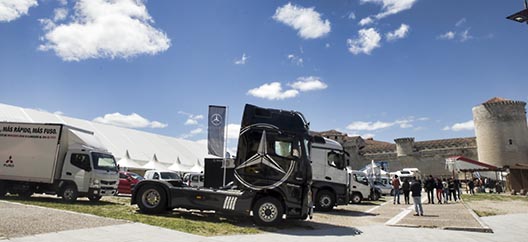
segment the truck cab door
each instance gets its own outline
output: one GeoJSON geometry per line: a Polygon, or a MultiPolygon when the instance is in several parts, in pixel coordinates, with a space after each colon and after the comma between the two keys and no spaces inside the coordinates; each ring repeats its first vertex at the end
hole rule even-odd
{"type": "Polygon", "coordinates": [[[78,152],[68,152],[67,156],[66,154],[62,175],[62,179],[69,180],[73,181],[76,185],[79,192],[88,192],[92,169],[91,164],[90,155],[86,153],[78,152]]]}
{"type": "Polygon", "coordinates": [[[339,151],[332,150],[327,153],[326,161],[327,159],[327,165],[325,165],[325,181],[329,182],[346,185],[348,176],[347,175],[346,164],[344,158],[344,154],[339,151]]]}

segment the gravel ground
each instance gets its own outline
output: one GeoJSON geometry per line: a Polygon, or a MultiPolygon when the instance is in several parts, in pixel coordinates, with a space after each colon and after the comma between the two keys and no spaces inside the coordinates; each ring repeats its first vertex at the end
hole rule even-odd
{"type": "Polygon", "coordinates": [[[0,237],[11,238],[38,234],[43,233],[55,232],[75,229],[88,228],[127,223],[124,221],[104,218],[65,211],[19,204],[2,201],[0,201],[0,237]]]}
{"type": "Polygon", "coordinates": [[[467,203],[472,210],[477,211],[485,212],[491,215],[500,215],[511,214],[524,213],[528,213],[528,201],[473,201],[467,203]]]}

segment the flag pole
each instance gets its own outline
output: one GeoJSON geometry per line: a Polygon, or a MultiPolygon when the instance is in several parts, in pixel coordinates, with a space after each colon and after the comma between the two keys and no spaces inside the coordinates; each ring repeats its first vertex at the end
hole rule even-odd
{"type": "Polygon", "coordinates": [[[226,159],[226,153],[228,138],[227,140],[228,134],[228,114],[229,108],[230,107],[226,106],[225,119],[225,129],[223,147],[223,167],[224,165],[223,174],[223,186],[227,185],[226,184],[226,166],[227,168],[226,159]]]}

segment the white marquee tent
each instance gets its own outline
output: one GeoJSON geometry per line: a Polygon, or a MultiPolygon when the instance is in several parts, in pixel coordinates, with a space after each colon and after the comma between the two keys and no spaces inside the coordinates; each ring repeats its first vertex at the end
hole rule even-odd
{"type": "Polygon", "coordinates": [[[125,156],[119,160],[118,160],[117,164],[122,168],[133,169],[142,169],[142,166],[140,165],[136,162],[131,159],[128,151],[127,149],[125,156]]]}
{"type": "Polygon", "coordinates": [[[207,153],[207,144],[171,137],[155,134],[133,129],[125,128],[79,119],[73,118],[38,110],[18,107],[0,103],[0,121],[21,122],[56,123],[61,123],[87,130],[93,131],[95,135],[111,153],[115,156],[118,161],[125,157],[128,150],[130,160],[143,167],[155,153],[157,158],[161,163],[174,164],[179,157],[182,167],[194,167],[196,160],[203,160],[207,153]]]}

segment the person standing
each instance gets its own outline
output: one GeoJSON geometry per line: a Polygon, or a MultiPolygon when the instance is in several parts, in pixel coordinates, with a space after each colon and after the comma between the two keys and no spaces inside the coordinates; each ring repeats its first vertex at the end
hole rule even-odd
{"type": "Polygon", "coordinates": [[[449,178],[448,183],[449,195],[449,199],[450,201],[453,200],[456,202],[457,200],[455,189],[455,185],[454,180],[453,178],[449,178]]]}
{"type": "Polygon", "coordinates": [[[416,213],[414,216],[423,216],[423,208],[421,200],[421,194],[422,188],[421,181],[419,180],[415,180],[411,185],[411,189],[412,193],[413,201],[416,213]]]}
{"type": "Polygon", "coordinates": [[[449,192],[448,183],[446,179],[447,178],[443,178],[442,181],[443,190],[444,194],[444,203],[447,204],[448,202],[449,192]]]}
{"type": "Polygon", "coordinates": [[[469,190],[468,193],[472,195],[474,195],[474,192],[475,184],[473,180],[474,179],[470,180],[469,179],[468,186],[469,190]]]}
{"type": "Polygon", "coordinates": [[[425,185],[425,189],[427,193],[428,201],[429,204],[434,204],[434,194],[435,182],[431,174],[427,179],[426,177],[425,185]]]}
{"type": "Polygon", "coordinates": [[[410,184],[408,180],[408,178],[405,178],[402,184],[402,190],[404,194],[405,205],[406,204],[410,204],[410,195],[409,197],[410,191],[410,184]]]}
{"type": "MultiPolygon", "coordinates": [[[[455,178],[454,181],[455,191],[455,195],[457,199],[458,197],[458,200],[461,200],[461,183],[459,179],[457,178],[455,178]]],[[[455,200],[456,202],[456,199],[455,200]]]]}
{"type": "Polygon", "coordinates": [[[392,179],[392,184],[394,193],[394,197],[393,204],[400,204],[400,180],[399,180],[397,175],[395,175],[393,181],[392,179]]]}
{"type": "Polygon", "coordinates": [[[437,199],[439,204],[442,204],[443,188],[443,184],[441,179],[440,178],[436,178],[435,181],[436,189],[436,193],[437,199]]]}

